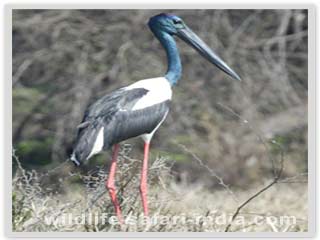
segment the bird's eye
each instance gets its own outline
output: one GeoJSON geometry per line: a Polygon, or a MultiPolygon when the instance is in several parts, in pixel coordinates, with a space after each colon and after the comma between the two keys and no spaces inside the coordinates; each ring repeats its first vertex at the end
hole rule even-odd
{"type": "Polygon", "coordinates": [[[182,24],[182,21],[178,19],[173,19],[173,23],[176,24],[182,24]]]}

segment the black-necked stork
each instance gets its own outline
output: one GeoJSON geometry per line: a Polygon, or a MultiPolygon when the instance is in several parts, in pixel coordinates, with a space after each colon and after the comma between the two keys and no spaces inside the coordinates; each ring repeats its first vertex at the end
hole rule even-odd
{"type": "Polygon", "coordinates": [[[78,132],[71,159],[78,167],[82,162],[105,149],[113,148],[112,160],[109,174],[106,184],[118,218],[122,222],[121,210],[116,195],[116,190],[114,181],[119,147],[119,143],[124,140],[135,137],[141,136],[144,141],[144,159],[143,159],[140,189],[144,214],[148,216],[147,193],[147,179],[148,159],[150,142],[154,134],[165,119],[168,113],[172,95],[172,86],[176,85],[181,76],[182,68],[178,50],[173,36],[177,36],[197,50],[204,58],[235,79],[240,80],[240,77],[223,61],[189,28],[186,25],[180,17],[169,14],[163,13],[150,18],[148,25],[153,33],[159,40],[166,52],[168,63],[168,68],[164,77],[160,77],[141,80],[130,85],[114,91],[104,96],[92,104],[86,111],[82,122],[78,127],[78,132]]]}

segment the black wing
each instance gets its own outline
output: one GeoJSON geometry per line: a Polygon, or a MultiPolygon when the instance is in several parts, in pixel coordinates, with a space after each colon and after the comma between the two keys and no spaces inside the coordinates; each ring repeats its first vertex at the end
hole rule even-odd
{"type": "Polygon", "coordinates": [[[136,102],[146,94],[148,93],[148,90],[143,88],[138,88],[134,89],[128,90],[123,89],[119,89],[109,94],[104,96],[92,104],[86,111],[84,116],[84,120],[89,120],[93,118],[99,117],[103,115],[109,116],[121,109],[132,109],[136,102]]]}
{"type": "Polygon", "coordinates": [[[101,98],[90,106],[85,113],[82,123],[78,127],[78,133],[74,149],[71,159],[78,164],[82,161],[88,158],[90,154],[98,135],[99,130],[103,127],[104,129],[104,149],[111,147],[114,144],[129,138],[135,137],[146,133],[150,133],[155,129],[165,116],[169,109],[169,101],[161,103],[142,109],[133,111],[132,109],[136,102],[146,94],[148,93],[148,89],[140,88],[130,90],[120,89],[115,91],[101,98]]]}
{"type": "Polygon", "coordinates": [[[106,143],[108,147],[127,139],[145,134],[150,133],[158,126],[165,117],[169,110],[170,102],[169,100],[143,109],[135,110],[121,111],[116,114],[112,120],[106,124],[105,137],[106,143]]]}

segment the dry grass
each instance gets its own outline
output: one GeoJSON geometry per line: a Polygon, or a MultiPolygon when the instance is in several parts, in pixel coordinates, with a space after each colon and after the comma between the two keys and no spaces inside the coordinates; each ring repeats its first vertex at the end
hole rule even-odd
{"type": "MultiPolygon", "coordinates": [[[[172,162],[162,157],[157,157],[150,166],[149,175],[149,198],[151,217],[154,222],[145,223],[146,219],[142,215],[142,211],[138,187],[139,183],[140,161],[136,159],[132,159],[123,154],[119,161],[119,168],[117,173],[118,195],[122,208],[123,213],[127,218],[127,224],[121,225],[108,222],[117,220],[108,218],[103,222],[102,217],[110,217],[114,214],[113,207],[104,186],[104,180],[107,174],[102,168],[85,175],[78,173],[69,174],[59,181],[57,190],[42,186],[43,178],[48,175],[39,176],[35,171],[25,171],[21,167],[13,182],[13,225],[14,231],[56,231],[60,232],[67,231],[153,231],[157,232],[186,231],[201,232],[205,231],[216,232],[225,231],[227,225],[238,206],[262,186],[254,186],[249,190],[233,189],[234,198],[226,188],[211,190],[200,185],[185,182],[177,183],[173,178],[170,171],[172,162]],[[99,220],[90,221],[89,216],[93,219],[98,216],[99,220]],[[71,222],[60,222],[67,218],[71,222]]],[[[274,231],[307,231],[307,183],[278,183],[255,199],[242,210],[233,223],[229,231],[274,231]],[[284,222],[283,218],[295,216],[295,221],[284,222]],[[253,221],[259,219],[258,224],[253,221]]]]}

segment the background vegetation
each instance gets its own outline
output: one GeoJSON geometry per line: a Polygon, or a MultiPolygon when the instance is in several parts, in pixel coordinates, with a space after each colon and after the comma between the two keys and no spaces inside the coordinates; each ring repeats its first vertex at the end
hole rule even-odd
{"type": "MultiPolygon", "coordinates": [[[[201,214],[211,214],[214,209],[220,209],[232,214],[240,202],[229,200],[234,198],[242,202],[274,176],[282,153],[285,159],[282,170],[281,183],[262,196],[246,213],[254,211],[258,214],[295,214],[301,221],[287,231],[307,231],[307,203],[307,92],[308,88],[307,55],[307,11],[301,10],[166,10],[165,12],[177,14],[243,78],[242,82],[234,81],[211,65],[183,42],[178,40],[183,66],[183,77],[174,91],[172,109],[166,120],[155,136],[152,143],[151,162],[157,163],[162,158],[166,159],[154,174],[154,181],[150,180],[150,199],[161,199],[167,202],[162,213],[172,214],[194,208],[201,214]],[[170,181],[161,181],[161,174],[168,174],[170,181]],[[214,202],[200,203],[200,199],[210,199],[214,202]],[[279,203],[273,209],[275,200],[279,203]],[[177,207],[177,198],[181,206],[177,207]]],[[[165,55],[158,41],[149,30],[147,24],[148,18],[164,10],[13,10],[13,101],[14,189],[14,206],[20,206],[13,213],[18,221],[14,224],[16,231],[62,231],[66,229],[47,227],[31,228],[30,222],[41,219],[39,211],[59,210],[67,208],[60,201],[69,202],[75,209],[82,209],[88,203],[89,189],[96,191],[105,176],[111,153],[106,153],[96,157],[86,166],[79,170],[65,162],[71,152],[77,126],[80,122],[85,108],[96,99],[113,90],[141,79],[162,76],[166,70],[165,55]],[[88,187],[86,176],[101,177],[88,187]]],[[[124,164],[140,164],[142,149],[141,140],[129,140],[123,147],[124,164]]],[[[152,229],[139,228],[123,230],[170,231],[218,231],[224,228],[193,226],[158,226],[152,229]]],[[[138,195],[138,182],[120,179],[138,174],[134,166],[127,172],[119,168],[118,185],[129,181],[133,188],[124,188],[130,196],[138,195]]],[[[248,231],[275,231],[266,224],[261,229],[253,225],[248,231]]],[[[105,193],[99,201],[110,201],[105,193]]],[[[90,227],[82,226],[81,231],[92,231],[90,227]]],[[[95,230],[107,231],[109,227],[103,226],[95,230]]],[[[156,210],[159,206],[154,200],[152,208],[156,210]]],[[[113,211],[99,207],[99,211],[113,211]]],[[[137,205],[136,215],[142,210],[137,205]]],[[[130,198],[133,207],[136,200],[130,198]]]]}

